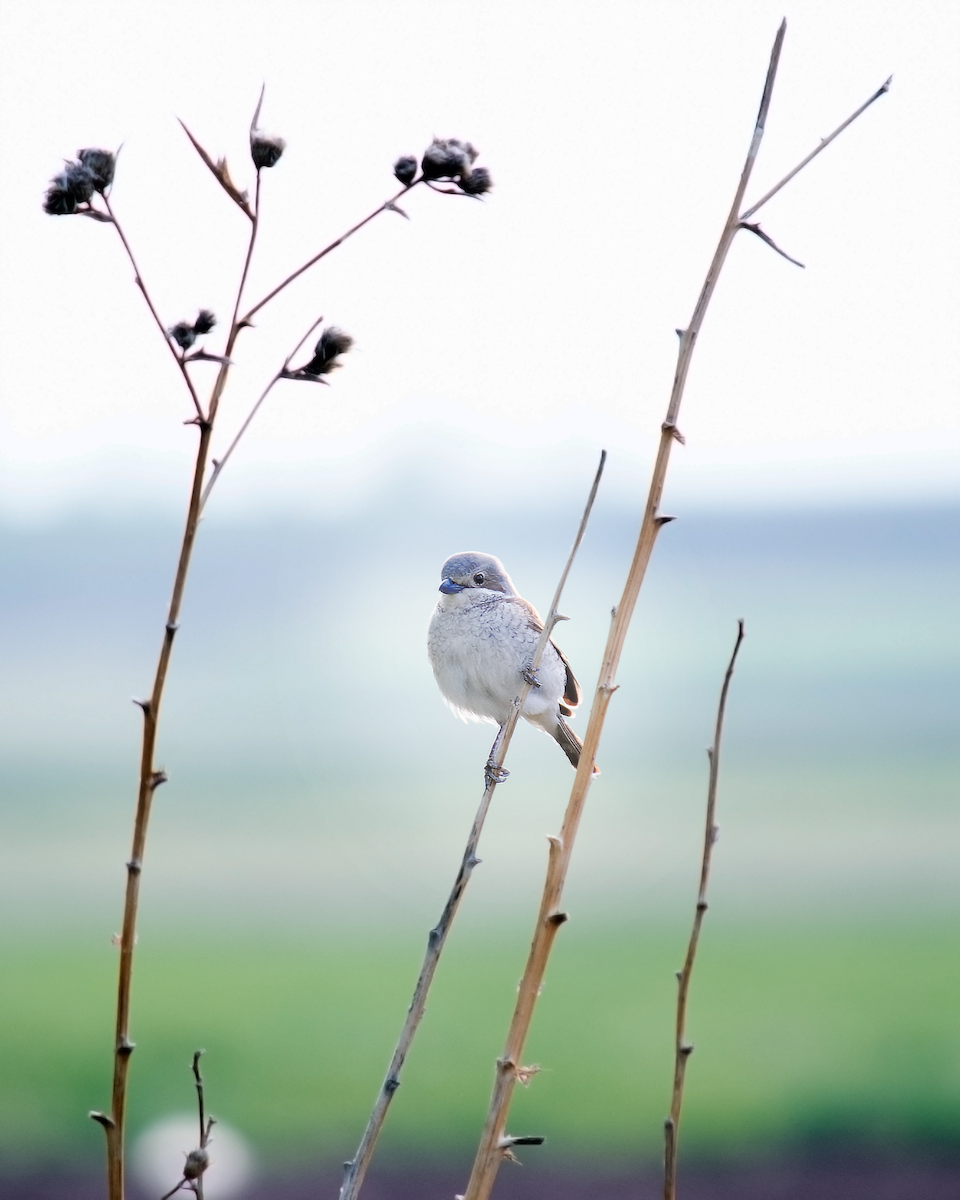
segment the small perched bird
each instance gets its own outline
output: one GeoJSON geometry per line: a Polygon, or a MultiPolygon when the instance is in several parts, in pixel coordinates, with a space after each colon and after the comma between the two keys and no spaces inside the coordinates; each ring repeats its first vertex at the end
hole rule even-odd
{"type": "Polygon", "coordinates": [[[564,720],[581,701],[581,690],[563,655],[552,641],[548,642],[536,676],[531,679],[529,668],[544,623],[535,609],[519,595],[501,562],[493,555],[472,551],[454,554],[442,565],[439,601],[428,630],[428,654],[438,684],[446,702],[460,717],[495,722],[502,730],[525,679],[534,682],[522,709],[522,716],[555,739],[576,769],[583,745],[564,720]]]}

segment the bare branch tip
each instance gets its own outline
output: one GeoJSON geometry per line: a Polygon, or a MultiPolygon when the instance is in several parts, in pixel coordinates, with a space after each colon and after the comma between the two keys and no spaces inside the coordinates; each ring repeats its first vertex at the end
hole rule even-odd
{"type": "Polygon", "coordinates": [[[261,109],[265,94],[265,81],[262,85],[259,97],[251,122],[250,127],[251,135],[257,126],[261,109]]]}

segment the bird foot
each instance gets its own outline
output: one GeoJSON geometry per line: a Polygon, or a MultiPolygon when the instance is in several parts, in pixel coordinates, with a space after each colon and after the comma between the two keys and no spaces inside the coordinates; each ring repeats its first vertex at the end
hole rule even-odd
{"type": "Polygon", "coordinates": [[[537,689],[541,687],[536,670],[530,666],[525,666],[521,672],[521,675],[525,682],[537,689]]]}
{"type": "Polygon", "coordinates": [[[510,773],[507,769],[500,767],[491,759],[485,764],[484,773],[485,780],[488,787],[497,784],[503,783],[508,777],[510,773]]]}

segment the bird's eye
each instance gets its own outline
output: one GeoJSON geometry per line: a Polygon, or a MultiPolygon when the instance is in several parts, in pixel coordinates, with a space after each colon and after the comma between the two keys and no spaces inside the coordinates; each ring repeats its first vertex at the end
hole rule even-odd
{"type": "Polygon", "coordinates": [[[473,576],[474,582],[478,587],[484,583],[485,577],[482,572],[478,572],[473,576]]]}

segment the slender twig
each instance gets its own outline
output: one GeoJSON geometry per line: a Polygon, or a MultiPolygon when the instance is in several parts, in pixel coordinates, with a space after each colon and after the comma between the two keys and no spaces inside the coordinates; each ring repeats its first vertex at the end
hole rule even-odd
{"type": "MultiPolygon", "coordinates": [[[[234,319],[228,338],[227,351],[212,390],[206,418],[196,398],[197,415],[193,420],[199,431],[193,478],[178,562],[152,689],[149,698],[138,702],[144,715],[139,784],[131,853],[128,861],[118,980],[114,1066],[110,1115],[90,1114],[105,1127],[107,1146],[109,1200],[123,1200],[125,1167],[125,1125],[129,1061],[135,1046],[129,1034],[133,966],[140,879],[153,796],[157,787],[167,778],[154,764],[159,715],[190,562],[199,524],[201,497],[217,406],[229,369],[229,360],[239,327],[234,319]]],[[[234,311],[238,310],[258,224],[255,213],[234,311]]],[[[166,341],[168,336],[148,297],[149,306],[166,341]]],[[[147,295],[137,271],[137,286],[147,295]]],[[[125,245],[136,272],[136,265],[125,239],[125,245]]]]}
{"type": "Polygon", "coordinates": [[[381,213],[387,211],[396,211],[404,215],[396,206],[396,202],[413,188],[423,181],[422,177],[415,180],[384,202],[369,214],[287,276],[247,312],[240,322],[241,326],[249,324],[253,316],[291,283],[381,213]]]}
{"type": "Polygon", "coordinates": [[[877,100],[887,93],[892,86],[893,76],[891,75],[870,98],[859,107],[830,134],[820,142],[818,146],[747,210],[741,214],[741,221],[747,221],[830,144],[851,124],[877,100]]]}
{"type": "Polygon", "coordinates": [[[203,1080],[199,1065],[204,1050],[194,1051],[191,1067],[198,1099],[199,1127],[198,1148],[188,1153],[180,1180],[160,1200],[167,1200],[184,1188],[193,1191],[199,1200],[204,1200],[203,1180],[205,1171],[209,1165],[209,1155],[207,1151],[212,1128],[216,1122],[214,1118],[206,1119],[205,1114],[203,1080]]]}
{"type": "Polygon", "coordinates": [[[103,201],[114,225],[133,269],[135,282],[146,302],[150,312],[159,330],[179,369],[190,394],[198,419],[203,420],[203,413],[198,396],[183,359],[177,352],[153,303],[133,254],[132,249],[111,205],[108,196],[104,192],[103,201]]]}
{"type": "Polygon", "coordinates": [[[260,169],[256,170],[255,197],[251,234],[248,244],[231,320],[231,331],[236,329],[239,310],[251,263],[259,225],[261,204],[261,177],[262,173],[260,169]]]}
{"type": "MultiPolygon", "coordinates": [[[[457,876],[439,921],[429,932],[425,955],[401,1034],[354,1159],[344,1164],[344,1178],[339,1200],[356,1200],[393,1096],[400,1085],[400,1074],[408,1052],[425,1010],[427,996],[446,940],[474,868],[480,860],[476,856],[477,846],[508,747],[532,684],[525,678],[497,744],[497,748],[492,760],[496,769],[486,771],[487,784],[471,829],[457,876]]],[[[530,679],[539,665],[555,625],[564,618],[558,612],[560,597],[585,531],[598,489],[606,459],[606,451],[603,451],[574,542],[559,581],[530,665],[530,679]]]]}
{"type": "Polygon", "coordinates": [[[560,908],[565,879],[592,774],[608,705],[616,686],[616,670],[639,592],[659,530],[671,519],[658,512],[673,443],[684,441],[676,425],[693,351],[725,260],[743,220],[740,210],[764,134],[786,27],[785,20],[778,30],[771,53],[757,119],[735,195],[688,327],[681,331],[676,370],[638,540],[620,604],[615,609],[579,765],[559,837],[549,837],[548,864],[541,905],[504,1052],[497,1061],[494,1086],[487,1117],[464,1200],[488,1200],[504,1151],[505,1125],[515,1084],[522,1074],[521,1055],[556,933],[568,917],[560,908]]]}
{"type": "Polygon", "coordinates": [[[686,1066],[694,1047],[685,1040],[686,1013],[689,990],[702,923],[708,907],[707,894],[712,853],[719,831],[716,821],[716,803],[721,743],[727,697],[738,654],[745,635],[743,619],[738,621],[737,637],[725,674],[719,699],[713,741],[708,749],[709,771],[704,836],[698,892],[693,923],[683,968],[677,973],[678,989],[675,1034],[675,1065],[670,1114],[665,1123],[664,1200],[675,1200],[676,1192],[678,1141],[686,1066]]]}
{"type": "Polygon", "coordinates": [[[198,1104],[199,1130],[199,1144],[204,1149],[209,1135],[209,1130],[205,1118],[205,1110],[203,1080],[200,1068],[200,1060],[204,1052],[203,1050],[196,1050],[193,1056],[191,1069],[194,1076],[194,1081],[197,1094],[198,1104]]]}
{"type": "Polygon", "coordinates": [[[321,315],[310,327],[285,360],[283,365],[270,380],[252,407],[227,449],[221,457],[213,460],[213,469],[201,495],[200,507],[202,511],[215,484],[232,454],[270,392],[279,380],[285,377],[291,361],[303,345],[324,319],[321,315]]]}

